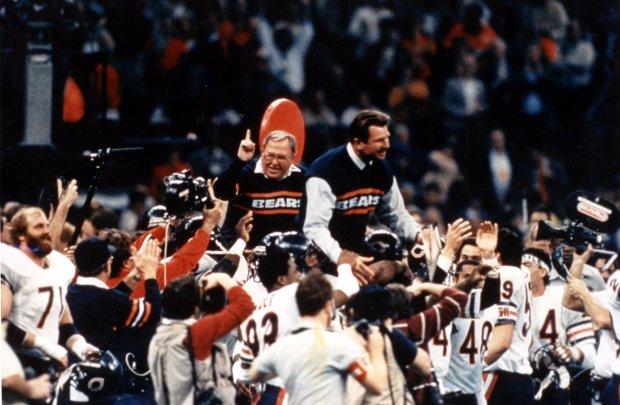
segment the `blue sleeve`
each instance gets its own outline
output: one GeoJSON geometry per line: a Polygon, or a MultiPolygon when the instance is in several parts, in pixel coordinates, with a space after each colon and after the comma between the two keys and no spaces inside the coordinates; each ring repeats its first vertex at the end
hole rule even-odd
{"type": "Polygon", "coordinates": [[[403,333],[396,329],[393,329],[391,332],[390,337],[393,348],[393,352],[395,357],[396,358],[400,368],[403,369],[412,363],[415,359],[417,355],[417,348],[416,344],[404,335],[403,333]]]}
{"type": "Polygon", "coordinates": [[[237,192],[236,186],[239,181],[242,171],[248,162],[245,162],[236,157],[235,159],[223,173],[219,176],[217,181],[213,185],[214,194],[217,198],[228,201],[234,198],[237,192]]]}

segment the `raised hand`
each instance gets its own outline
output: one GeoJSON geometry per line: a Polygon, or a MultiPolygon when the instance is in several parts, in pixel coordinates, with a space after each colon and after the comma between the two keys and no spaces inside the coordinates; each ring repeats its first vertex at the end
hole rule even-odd
{"type": "Polygon", "coordinates": [[[567,284],[569,293],[574,297],[579,299],[583,299],[589,292],[586,283],[582,279],[571,276],[567,277],[567,284]]]}
{"type": "Polygon", "coordinates": [[[154,239],[150,239],[145,241],[135,259],[137,268],[143,279],[155,278],[157,269],[159,265],[161,250],[158,245],[158,241],[154,239]]]}
{"type": "Polygon", "coordinates": [[[452,259],[453,258],[465,239],[471,237],[473,234],[471,225],[469,221],[460,218],[448,225],[447,232],[445,238],[445,245],[442,252],[445,256],[452,259]]]}
{"type": "Polygon", "coordinates": [[[237,238],[241,239],[247,243],[249,241],[251,232],[253,227],[252,220],[253,222],[253,215],[252,211],[248,211],[238,222],[235,227],[237,238]]]}
{"type": "Polygon", "coordinates": [[[476,243],[478,247],[482,250],[486,252],[494,252],[497,246],[498,234],[498,227],[497,223],[493,223],[489,221],[484,221],[480,226],[477,232],[476,239],[476,243]]]}
{"type": "Polygon", "coordinates": [[[255,143],[251,139],[251,133],[249,129],[247,129],[245,137],[241,142],[238,149],[237,156],[240,160],[247,162],[253,158],[256,147],[255,143]]]}
{"type": "Polygon", "coordinates": [[[202,229],[207,232],[210,233],[216,225],[218,225],[220,221],[223,216],[224,210],[224,203],[220,200],[215,198],[213,192],[213,183],[211,179],[207,179],[207,189],[210,196],[214,204],[213,208],[209,208],[205,207],[203,210],[203,218],[202,229]]]}
{"type": "Polygon", "coordinates": [[[57,183],[58,197],[59,205],[64,204],[70,207],[77,201],[78,195],[78,191],[77,180],[73,179],[69,182],[66,188],[63,188],[61,179],[57,179],[57,183]]]}

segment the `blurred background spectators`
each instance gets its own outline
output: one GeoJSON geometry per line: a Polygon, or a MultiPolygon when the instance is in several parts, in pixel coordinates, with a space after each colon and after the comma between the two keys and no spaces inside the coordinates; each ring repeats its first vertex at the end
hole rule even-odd
{"type": "Polygon", "coordinates": [[[263,112],[272,100],[283,96],[298,102],[307,123],[305,166],[324,151],[343,142],[350,118],[360,109],[370,107],[387,112],[393,118],[391,161],[412,211],[421,212],[426,221],[447,223],[464,214],[473,222],[481,216],[509,225],[517,223],[525,200],[530,207],[543,203],[562,215],[562,203],[569,191],[586,188],[620,205],[620,104],[616,95],[619,84],[618,3],[611,0],[485,0],[241,0],[219,1],[171,0],[89,0],[73,1],[11,0],[0,5],[2,53],[2,199],[36,203],[39,190],[58,174],[78,179],[84,192],[92,174],[92,166],[81,152],[105,147],[144,146],[144,154],[108,166],[98,198],[119,215],[122,227],[135,228],[136,218],[161,196],[152,183],[168,166],[193,168],[196,175],[215,177],[226,167],[247,127],[256,137],[263,112]],[[49,81],[52,117],[50,142],[36,145],[24,141],[28,81],[26,56],[32,54],[32,44],[50,45],[53,68],[49,81]]]}

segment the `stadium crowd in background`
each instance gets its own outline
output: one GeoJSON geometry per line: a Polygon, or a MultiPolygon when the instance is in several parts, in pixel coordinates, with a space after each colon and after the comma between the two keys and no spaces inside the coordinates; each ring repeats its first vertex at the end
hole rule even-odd
{"type": "MultiPolygon", "coordinates": [[[[2,390],[8,404],[53,397],[57,403],[237,403],[456,404],[618,404],[620,379],[618,270],[620,189],[607,81],[619,8],[606,0],[591,6],[568,0],[417,2],[381,0],[333,2],[266,0],[199,3],[183,0],[62,3],[61,10],[81,14],[79,29],[61,32],[62,46],[76,53],[104,52],[109,63],[105,69],[60,56],[58,72],[66,82],[58,146],[77,149],[96,144],[93,131],[102,121],[118,140],[138,133],[143,141],[166,133],[191,141],[192,150],[166,149],[166,162],[147,159],[148,178],[135,178],[126,207],[95,200],[80,211],[77,201],[88,185],[58,181],[50,201],[2,201],[1,249],[3,346],[2,390]],[[276,130],[260,141],[253,133],[267,104],[280,96],[296,101],[303,112],[307,131],[302,163],[294,163],[296,136],[276,130]],[[99,102],[104,70],[108,99],[102,117],[99,102]],[[288,209],[275,209],[279,196],[288,209]]],[[[20,1],[0,5],[4,39],[19,45],[20,1]]],[[[3,78],[3,116],[9,117],[9,130],[19,124],[4,101],[16,88],[3,78]]]]}

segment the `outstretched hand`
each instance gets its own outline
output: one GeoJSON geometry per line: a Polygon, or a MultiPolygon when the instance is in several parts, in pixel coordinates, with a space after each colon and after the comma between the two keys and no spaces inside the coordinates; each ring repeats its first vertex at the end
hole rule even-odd
{"type": "Polygon", "coordinates": [[[368,265],[373,261],[372,257],[361,256],[355,252],[343,249],[337,261],[338,265],[345,263],[351,264],[350,265],[354,276],[357,280],[360,286],[367,285],[371,281],[372,281],[375,275],[372,269],[368,265]]]}

